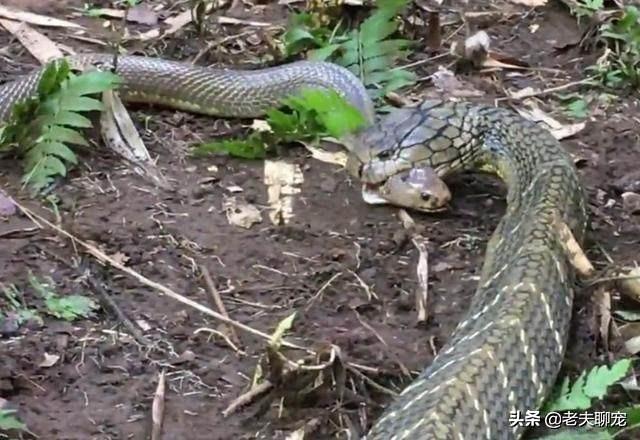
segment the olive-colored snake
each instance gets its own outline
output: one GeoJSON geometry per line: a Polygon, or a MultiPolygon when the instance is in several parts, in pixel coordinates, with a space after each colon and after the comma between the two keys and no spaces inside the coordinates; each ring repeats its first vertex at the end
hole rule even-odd
{"type": "MultiPolygon", "coordinates": [[[[314,87],[337,90],[364,113],[371,125],[347,141],[350,157],[349,170],[367,184],[375,185],[390,202],[428,212],[447,202],[450,194],[440,179],[466,168],[495,171],[508,185],[507,211],[489,242],[479,284],[465,318],[428,368],[389,407],[367,435],[368,440],[432,439],[436,440],[517,439],[523,434],[523,425],[510,426],[510,412],[538,409],[555,381],[565,351],[572,306],[574,272],[559,232],[560,225],[566,225],[580,243],[586,228],[585,200],[573,161],[548,131],[508,110],[465,103],[427,101],[417,107],[397,110],[375,122],[373,107],[361,82],[344,68],[328,63],[301,62],[251,72],[211,69],[151,58],[126,56],[118,59],[117,72],[122,78],[121,93],[125,100],[158,104],[199,113],[231,117],[255,117],[301,88],[314,87]]],[[[0,121],[6,119],[12,104],[35,92],[40,73],[36,72],[0,86],[0,121]]],[[[111,55],[82,55],[69,59],[78,69],[93,65],[111,66],[111,55]]]]}

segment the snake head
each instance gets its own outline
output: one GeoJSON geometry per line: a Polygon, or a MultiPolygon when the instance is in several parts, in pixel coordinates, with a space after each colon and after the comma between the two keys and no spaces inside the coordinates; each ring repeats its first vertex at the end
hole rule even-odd
{"type": "Polygon", "coordinates": [[[444,210],[451,199],[451,193],[448,187],[432,168],[425,166],[413,168],[408,171],[396,174],[387,179],[377,190],[378,195],[388,203],[407,208],[425,212],[435,212],[444,210]]]}

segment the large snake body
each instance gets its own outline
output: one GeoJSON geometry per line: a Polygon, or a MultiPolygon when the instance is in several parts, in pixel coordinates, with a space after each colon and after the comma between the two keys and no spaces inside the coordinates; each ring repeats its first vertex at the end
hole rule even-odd
{"type": "MultiPolygon", "coordinates": [[[[123,97],[130,101],[155,103],[183,110],[228,117],[255,117],[293,93],[309,87],[337,90],[364,113],[371,125],[347,141],[351,155],[349,169],[366,184],[379,185],[381,192],[390,202],[426,211],[439,208],[450,196],[441,178],[463,169],[477,168],[496,172],[508,185],[508,209],[489,242],[478,288],[466,316],[430,366],[408,386],[371,429],[368,440],[432,439],[437,440],[511,440],[521,437],[523,425],[509,426],[510,412],[538,409],[557,377],[566,345],[573,298],[573,270],[558,230],[565,224],[580,243],[586,227],[585,199],[571,157],[546,130],[508,110],[470,104],[428,101],[417,107],[397,110],[375,122],[372,104],[361,82],[347,70],[329,63],[302,62],[256,71],[216,70],[152,58],[127,56],[118,58],[117,73],[121,76],[123,97]]],[[[5,120],[13,104],[35,92],[40,75],[39,71],[0,86],[0,120],[5,120]]],[[[82,55],[69,59],[76,69],[92,65],[111,66],[111,55],[82,55]]]]}

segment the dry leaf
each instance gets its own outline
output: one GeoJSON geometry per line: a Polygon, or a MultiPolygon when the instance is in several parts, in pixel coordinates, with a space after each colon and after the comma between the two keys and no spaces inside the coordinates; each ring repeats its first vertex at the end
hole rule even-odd
{"type": "Polygon", "coordinates": [[[3,191],[0,191],[0,216],[9,216],[13,215],[17,212],[17,208],[15,204],[11,198],[6,195],[3,191]]]}
{"type": "Polygon", "coordinates": [[[121,264],[124,265],[129,261],[129,257],[125,254],[119,251],[115,253],[110,255],[111,258],[121,264]]]}
{"type": "Polygon", "coordinates": [[[300,186],[305,179],[298,164],[292,164],[282,161],[273,161],[267,160],[264,164],[264,182],[267,187],[268,195],[268,201],[270,208],[269,216],[272,223],[278,225],[287,224],[293,216],[293,199],[295,195],[301,192],[300,186]]]}
{"type": "Polygon", "coordinates": [[[259,210],[254,205],[244,202],[240,202],[234,197],[226,197],[223,203],[223,207],[230,225],[239,226],[247,229],[253,226],[253,225],[262,221],[262,216],[259,210]]]}
{"type": "Polygon", "coordinates": [[[542,6],[546,5],[547,1],[548,0],[509,0],[513,3],[527,6],[532,7],[542,6]]]}
{"type": "Polygon", "coordinates": [[[625,192],[621,195],[623,203],[622,202],[623,208],[627,213],[632,214],[640,213],[640,194],[632,192],[625,192]]]}
{"type": "Polygon", "coordinates": [[[58,19],[43,15],[27,12],[12,8],[0,5],[0,17],[2,17],[20,22],[28,23],[33,25],[49,27],[59,27],[84,29],[82,26],[65,20],[58,19]]]}
{"type": "Polygon", "coordinates": [[[44,360],[39,363],[38,366],[44,368],[49,368],[53,366],[59,361],[60,357],[61,356],[57,355],[49,354],[45,352],[44,355],[44,360]]]}
{"type": "Polygon", "coordinates": [[[432,82],[437,89],[444,92],[449,96],[462,97],[471,97],[484,95],[484,92],[477,89],[470,84],[462,81],[457,78],[453,72],[440,65],[437,71],[431,75],[432,82]]]}
{"type": "Polygon", "coordinates": [[[157,167],[137,131],[130,116],[119,97],[114,91],[110,90],[103,93],[103,103],[105,108],[100,114],[100,127],[103,140],[106,146],[135,165],[133,170],[162,188],[171,190],[172,186],[157,167]]]}
{"type": "Polygon", "coordinates": [[[343,151],[332,152],[303,143],[306,149],[311,153],[313,158],[322,162],[340,166],[345,167],[347,163],[348,154],[343,151]]]}
{"type": "Polygon", "coordinates": [[[158,24],[158,17],[156,13],[148,6],[144,4],[139,4],[128,10],[126,17],[127,21],[152,26],[158,24]]]}
{"type": "Polygon", "coordinates": [[[9,32],[17,38],[20,42],[41,64],[45,64],[51,60],[63,57],[63,54],[56,44],[44,35],[32,28],[27,23],[19,23],[15,21],[0,19],[0,24],[9,32]]]}
{"type": "Polygon", "coordinates": [[[426,246],[427,240],[418,235],[412,241],[419,253],[418,264],[417,262],[416,271],[418,282],[418,287],[416,290],[416,305],[418,312],[417,322],[425,322],[428,316],[427,311],[428,289],[428,275],[429,271],[428,260],[428,252],[426,246]]]}
{"type": "Polygon", "coordinates": [[[531,110],[517,109],[518,113],[525,118],[536,123],[543,123],[549,130],[556,139],[561,140],[572,136],[582,130],[586,126],[585,122],[581,122],[573,124],[563,124],[553,118],[533,104],[531,110]]]}

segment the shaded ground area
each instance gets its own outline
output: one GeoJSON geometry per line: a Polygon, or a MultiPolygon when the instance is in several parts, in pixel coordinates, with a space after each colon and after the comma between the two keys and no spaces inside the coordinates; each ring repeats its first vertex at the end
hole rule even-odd
{"type": "MultiPolygon", "coordinates": [[[[247,231],[230,225],[221,207],[230,187],[242,187],[238,196],[266,210],[267,202],[261,163],[221,158],[195,160],[187,156],[188,146],[195,141],[243,131],[239,123],[138,106],[131,114],[165,174],[176,183],[176,191],[157,190],[111,154],[97,148],[83,154],[83,162],[57,190],[59,213],[22,195],[18,199],[73,234],[125,262],[127,266],[193,300],[215,309],[199,268],[208,268],[232,318],[267,333],[294,310],[298,313],[288,340],[321,351],[328,343],[338,346],[345,361],[361,365],[360,373],[396,391],[410,381],[401,371],[420,372],[431,360],[465,312],[476,283],[487,239],[504,211],[504,188],[492,178],[467,173],[450,182],[455,198],[449,211],[436,215],[411,214],[429,239],[430,286],[427,324],[416,325],[415,299],[417,253],[393,208],[368,206],[361,200],[359,186],[341,170],[311,159],[303,149],[285,150],[284,158],[303,165],[305,182],[295,205],[295,217],[288,226],[271,226],[267,219],[247,231]]],[[[306,424],[309,438],[346,438],[346,432],[359,433],[376,419],[391,398],[356,376],[346,383],[340,406],[329,376],[316,391],[258,403],[224,418],[220,412],[247,389],[267,342],[240,332],[241,354],[228,346],[222,339],[196,329],[224,329],[214,320],[95,262],[50,229],[35,229],[30,219],[16,215],[0,221],[0,281],[23,289],[27,303],[38,306],[42,300],[28,288],[27,273],[52,276],[62,293],[87,292],[84,282],[88,277],[105,289],[132,321],[145,325],[150,347],[135,342],[107,307],[92,319],[66,324],[48,318],[43,329],[23,329],[18,336],[0,338],[0,396],[9,400],[32,431],[44,439],[147,439],[154,390],[160,370],[167,371],[164,439],[285,438],[287,433],[306,424]],[[61,356],[51,368],[40,366],[47,353],[61,356]]],[[[607,266],[607,258],[629,264],[638,254],[640,221],[622,211],[620,194],[638,162],[638,101],[634,96],[616,97],[608,108],[598,104],[584,130],[563,144],[577,157],[591,208],[588,253],[599,267],[607,266]]],[[[464,78],[486,93],[477,100],[487,102],[504,96],[504,90],[534,86],[545,88],[580,79],[597,54],[562,46],[576,34],[567,11],[549,8],[510,15],[486,2],[474,2],[473,11],[497,11],[485,24],[497,49],[540,69],[517,71],[500,70],[470,73],[464,78]]],[[[218,25],[207,41],[226,41],[201,56],[200,63],[249,66],[272,61],[271,31],[249,26],[218,25]]],[[[581,290],[576,305],[572,349],[565,364],[567,372],[583,369],[607,356],[597,353],[589,288],[581,290]]],[[[173,59],[192,59],[206,44],[188,27],[164,40],[130,46],[173,59]]],[[[28,71],[38,64],[6,33],[0,32],[2,64],[0,78],[7,79],[28,71]]],[[[286,21],[285,8],[268,5],[244,12],[237,6],[215,14],[282,24],[286,21]]],[[[0,160],[0,186],[11,195],[20,195],[20,173],[15,160],[0,160]]],[[[49,38],[82,50],[100,50],[93,45],[67,38],[63,30],[48,30],[49,38]]],[[[557,108],[549,94],[538,103],[552,114],[557,108]]],[[[431,93],[429,83],[421,83],[413,92],[417,97],[431,93]]],[[[425,63],[416,68],[425,76],[437,69],[434,63],[425,63]]],[[[445,27],[446,36],[456,30],[460,23],[445,27]]],[[[417,26],[409,30],[419,36],[426,31],[417,26]]],[[[416,60],[431,56],[419,49],[416,60]]],[[[96,39],[104,32],[94,25],[96,39]]],[[[57,17],[70,13],[58,8],[57,17]]]]}

